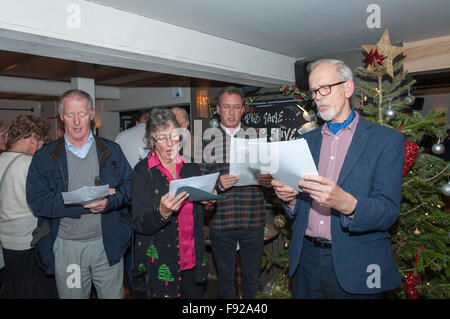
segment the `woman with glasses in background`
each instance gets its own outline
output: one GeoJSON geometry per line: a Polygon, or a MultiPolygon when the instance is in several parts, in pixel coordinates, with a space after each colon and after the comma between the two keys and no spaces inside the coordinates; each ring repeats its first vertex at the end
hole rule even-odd
{"type": "Polygon", "coordinates": [[[21,115],[13,120],[8,133],[8,150],[0,155],[0,240],[4,256],[5,268],[0,272],[0,276],[4,282],[4,286],[0,293],[0,298],[4,299],[19,298],[57,298],[55,278],[47,277],[43,270],[38,266],[35,257],[35,249],[32,244],[33,232],[37,225],[37,218],[28,206],[26,198],[26,180],[28,171],[33,155],[44,145],[49,127],[42,119],[32,116],[21,115]]]}
{"type": "Polygon", "coordinates": [[[151,150],[147,158],[140,161],[133,170],[132,191],[132,204],[133,228],[135,232],[134,251],[134,260],[132,289],[134,298],[178,298],[199,299],[203,298],[206,275],[205,248],[202,228],[204,221],[204,205],[210,205],[212,202],[190,202],[187,194],[183,192],[176,196],[168,194],[170,181],[177,179],[186,178],[200,175],[200,170],[197,164],[187,162],[185,158],[179,154],[181,136],[179,123],[171,110],[154,108],[146,125],[146,139],[151,150]]]}

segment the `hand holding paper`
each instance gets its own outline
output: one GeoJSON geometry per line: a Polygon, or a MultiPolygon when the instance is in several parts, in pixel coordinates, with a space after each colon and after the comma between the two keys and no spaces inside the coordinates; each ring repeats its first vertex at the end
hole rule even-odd
{"type": "Polygon", "coordinates": [[[167,193],[161,197],[161,199],[159,209],[161,215],[166,219],[175,212],[179,210],[183,201],[187,199],[189,195],[185,192],[182,192],[176,196],[167,193]]]}
{"type": "Polygon", "coordinates": [[[293,188],[289,186],[287,186],[281,182],[277,180],[273,179],[271,183],[277,196],[277,197],[286,202],[290,205],[294,205],[295,203],[296,197],[299,192],[293,188]]]}
{"type": "Polygon", "coordinates": [[[102,213],[105,209],[107,205],[108,201],[108,198],[104,198],[104,199],[98,201],[92,202],[88,204],[83,205],[84,208],[89,209],[92,213],[96,214],[97,213],[102,213]]]}
{"type": "Polygon", "coordinates": [[[226,190],[232,187],[239,181],[239,177],[234,175],[232,175],[224,174],[219,177],[219,185],[222,189],[226,190]]]}
{"type": "Polygon", "coordinates": [[[346,192],[334,181],[326,177],[310,175],[305,175],[304,181],[300,181],[299,185],[304,191],[310,195],[312,199],[318,202],[322,206],[333,208],[347,215],[352,213],[356,206],[356,198],[352,195],[346,192]]]}
{"type": "Polygon", "coordinates": [[[273,179],[273,177],[269,174],[262,174],[264,175],[260,175],[260,176],[257,180],[260,185],[267,188],[271,188],[272,186],[271,182],[273,179]]]}
{"type": "MultiPolygon", "coordinates": [[[[200,202],[205,206],[206,206],[207,209],[214,205],[216,201],[217,200],[211,200],[207,201],[205,200],[200,202]]],[[[212,194],[217,195],[217,191],[215,190],[213,190],[212,194]]]]}

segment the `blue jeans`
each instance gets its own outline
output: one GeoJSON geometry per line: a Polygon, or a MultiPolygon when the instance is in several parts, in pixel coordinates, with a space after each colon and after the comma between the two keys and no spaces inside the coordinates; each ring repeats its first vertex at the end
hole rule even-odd
{"type": "Polygon", "coordinates": [[[236,250],[237,244],[239,241],[240,258],[241,262],[243,282],[242,289],[242,297],[245,299],[254,299],[258,290],[258,281],[261,265],[261,258],[263,250],[264,240],[264,226],[255,230],[216,230],[211,228],[210,235],[212,250],[218,273],[219,298],[226,299],[236,299],[236,293],[235,280],[236,250]]]}
{"type": "Polygon", "coordinates": [[[333,263],[331,248],[321,248],[316,246],[308,240],[303,239],[303,245],[299,265],[294,275],[292,282],[292,298],[299,299],[309,298],[320,299],[330,298],[335,299],[378,299],[382,297],[382,294],[365,295],[363,294],[352,294],[347,292],[342,289],[337,279],[333,263]]]}

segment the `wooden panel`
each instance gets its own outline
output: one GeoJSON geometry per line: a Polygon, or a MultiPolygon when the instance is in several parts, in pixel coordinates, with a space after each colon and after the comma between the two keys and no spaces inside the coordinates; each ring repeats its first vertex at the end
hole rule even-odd
{"type": "Polygon", "coordinates": [[[420,41],[410,42],[405,42],[404,45],[405,49],[404,54],[406,57],[404,61],[404,69],[410,73],[450,68],[450,36],[443,37],[435,38],[420,41]]]}

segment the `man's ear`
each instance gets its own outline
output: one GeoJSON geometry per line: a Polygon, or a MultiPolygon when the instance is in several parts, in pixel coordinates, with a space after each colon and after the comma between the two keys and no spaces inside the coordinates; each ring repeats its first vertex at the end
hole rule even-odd
{"type": "Polygon", "coordinates": [[[29,138],[30,143],[33,144],[37,143],[36,135],[33,131],[29,138]]]}
{"type": "Polygon", "coordinates": [[[354,89],[354,82],[351,80],[349,80],[345,82],[345,96],[348,100],[353,95],[354,89]]]}
{"type": "Polygon", "coordinates": [[[93,109],[91,113],[92,113],[91,116],[91,121],[94,120],[95,113],[95,109],[93,109]]]}

